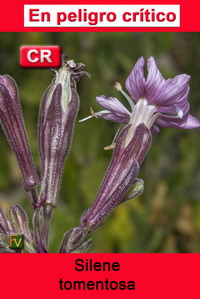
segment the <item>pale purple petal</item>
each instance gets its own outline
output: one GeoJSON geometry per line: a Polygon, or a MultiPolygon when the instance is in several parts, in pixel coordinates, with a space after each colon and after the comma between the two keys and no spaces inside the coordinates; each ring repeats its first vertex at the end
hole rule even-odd
{"type": "Polygon", "coordinates": [[[158,112],[167,113],[177,114],[177,110],[176,108],[182,109],[184,113],[188,112],[188,105],[189,105],[188,101],[189,85],[187,84],[179,94],[173,97],[173,99],[170,99],[164,103],[159,105],[157,105],[157,110],[158,112]]]}
{"type": "Polygon", "coordinates": [[[156,134],[159,133],[160,130],[158,126],[154,125],[151,127],[151,132],[152,134],[156,134]]]}
{"type": "Polygon", "coordinates": [[[186,129],[192,129],[200,127],[200,121],[191,115],[188,115],[188,117],[182,119],[177,116],[175,116],[161,115],[156,121],[160,126],[169,128],[186,129]]]}
{"type": "Polygon", "coordinates": [[[127,124],[129,121],[129,116],[125,116],[119,115],[115,113],[113,113],[107,110],[105,110],[95,113],[98,117],[108,120],[119,123],[122,123],[127,124]]]}
{"type": "Polygon", "coordinates": [[[191,129],[200,127],[200,121],[196,118],[193,116],[189,114],[188,118],[187,119],[184,123],[181,124],[181,128],[184,129],[191,129]]]}
{"type": "Polygon", "coordinates": [[[147,99],[149,104],[155,104],[155,100],[160,98],[161,95],[165,89],[165,80],[158,69],[154,59],[153,57],[150,57],[147,62],[147,66],[148,74],[146,82],[145,93],[145,95],[147,99]]]}
{"type": "Polygon", "coordinates": [[[125,107],[117,98],[111,97],[107,98],[103,95],[96,97],[96,100],[98,103],[99,104],[107,110],[108,110],[112,113],[114,113],[122,116],[129,117],[131,114],[125,107]]]}
{"type": "Polygon", "coordinates": [[[162,85],[161,92],[156,94],[155,95],[154,99],[150,99],[150,102],[148,96],[148,102],[151,103],[158,105],[162,105],[166,106],[166,105],[170,106],[173,102],[174,105],[178,100],[179,102],[179,98],[184,96],[184,93],[187,93],[187,95],[189,91],[189,87],[188,83],[191,77],[185,74],[184,74],[177,76],[173,79],[168,79],[167,82],[166,80],[164,85],[162,85]]]}
{"type": "Polygon", "coordinates": [[[145,96],[145,84],[146,86],[144,75],[144,68],[143,70],[144,64],[145,62],[143,57],[139,58],[131,72],[126,81],[126,87],[128,91],[135,101],[138,101],[140,98],[145,96]]]}

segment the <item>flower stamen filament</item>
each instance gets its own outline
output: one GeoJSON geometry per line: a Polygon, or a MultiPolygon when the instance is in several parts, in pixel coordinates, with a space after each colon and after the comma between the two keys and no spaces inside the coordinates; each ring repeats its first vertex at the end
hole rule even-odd
{"type": "Polygon", "coordinates": [[[115,87],[116,90],[121,92],[122,94],[126,99],[130,105],[133,112],[135,105],[132,98],[123,90],[121,84],[118,82],[116,82],[114,87],[115,87]]]}

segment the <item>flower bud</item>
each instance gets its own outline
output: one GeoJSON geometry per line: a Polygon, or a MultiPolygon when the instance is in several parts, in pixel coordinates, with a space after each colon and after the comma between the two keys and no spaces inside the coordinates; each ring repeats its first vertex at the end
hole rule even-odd
{"type": "Polygon", "coordinates": [[[47,89],[43,96],[40,112],[39,123],[39,148],[41,159],[42,168],[41,171],[42,181],[40,199],[40,203],[45,203],[54,207],[57,205],[58,194],[64,163],[68,155],[70,150],[75,122],[79,106],[79,97],[76,88],[76,82],[85,72],[81,71],[84,65],[80,63],[78,64],[72,61],[65,62],[63,57],[62,67],[59,70],[55,71],[56,75],[54,81],[47,89]]]}
{"type": "Polygon", "coordinates": [[[19,100],[18,90],[17,86],[15,82],[12,78],[7,75],[2,75],[4,76],[0,76],[0,122],[7,139],[12,149],[15,154],[19,164],[23,178],[23,183],[25,188],[30,188],[38,185],[39,181],[38,176],[33,163],[24,125],[22,112],[19,100]]]}
{"type": "Polygon", "coordinates": [[[84,243],[83,242],[84,239],[87,234],[87,230],[83,227],[76,227],[71,229],[64,234],[63,238],[59,252],[62,253],[73,253],[84,252],[88,250],[91,244],[92,240],[93,239],[90,239],[84,243]]]}
{"type": "Polygon", "coordinates": [[[9,214],[11,221],[14,226],[15,232],[18,233],[23,233],[28,241],[31,241],[32,239],[32,233],[29,227],[29,220],[26,213],[22,207],[18,205],[14,206],[11,206],[9,210],[9,214]]]}
{"type": "Polygon", "coordinates": [[[22,233],[24,236],[24,240],[25,240],[24,244],[27,251],[31,253],[35,253],[36,251],[36,249],[34,243],[33,233],[32,231],[29,227],[29,221],[28,217],[26,213],[22,207],[18,205],[14,206],[11,206],[9,210],[9,217],[14,228],[15,233],[22,233]]]}

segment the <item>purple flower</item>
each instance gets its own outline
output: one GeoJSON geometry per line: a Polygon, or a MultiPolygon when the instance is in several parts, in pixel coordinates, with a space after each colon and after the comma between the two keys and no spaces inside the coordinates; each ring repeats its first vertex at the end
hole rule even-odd
{"type": "Polygon", "coordinates": [[[159,127],[153,125],[155,121],[159,126],[163,127],[185,129],[191,129],[200,127],[200,121],[188,113],[190,106],[188,102],[189,84],[190,76],[183,74],[177,76],[173,79],[165,80],[159,71],[153,57],[150,57],[147,61],[147,66],[148,74],[146,80],[144,74],[144,64],[145,62],[143,57],[140,57],[131,72],[126,81],[126,87],[132,98],[136,101],[136,106],[133,101],[121,88],[120,84],[116,84],[116,88],[124,94],[128,100],[131,106],[131,112],[128,111],[116,98],[112,97],[107,98],[102,95],[97,97],[96,99],[99,104],[106,109],[95,114],[99,117],[121,123],[130,123],[137,127],[140,123],[144,123],[153,133],[159,132],[159,127]]]}
{"type": "Polygon", "coordinates": [[[154,125],[154,122],[163,127],[170,127],[186,129],[192,129],[200,126],[200,122],[195,118],[189,114],[189,106],[188,99],[189,87],[188,83],[190,78],[188,75],[180,75],[172,79],[165,80],[160,73],[152,57],[149,58],[147,63],[148,75],[146,80],[144,76],[144,59],[142,56],[137,62],[131,73],[126,80],[126,87],[132,97],[131,98],[123,91],[120,84],[116,82],[116,87],[127,99],[131,107],[131,113],[114,97],[107,98],[103,95],[96,98],[97,102],[106,109],[92,115],[116,122],[127,124],[121,131],[116,139],[116,143],[112,145],[114,149],[111,162],[97,196],[91,207],[82,215],[79,226],[90,232],[101,226],[103,222],[113,210],[116,207],[125,201],[138,196],[143,192],[143,181],[137,178],[140,166],[150,147],[151,143],[151,132],[159,132],[158,127],[154,125]],[[136,103],[133,103],[133,97],[136,103]]]}
{"type": "Polygon", "coordinates": [[[14,80],[10,76],[6,75],[2,75],[0,78],[0,122],[4,132],[11,147],[17,158],[23,177],[23,182],[25,189],[28,189],[37,185],[38,185],[39,181],[37,173],[34,166],[26,134],[24,125],[22,112],[19,100],[19,95],[17,86],[14,80]]]}

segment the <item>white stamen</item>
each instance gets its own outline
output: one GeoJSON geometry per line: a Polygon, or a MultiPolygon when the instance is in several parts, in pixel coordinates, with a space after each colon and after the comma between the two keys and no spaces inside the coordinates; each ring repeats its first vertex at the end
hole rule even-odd
{"type": "Polygon", "coordinates": [[[87,117],[78,121],[78,122],[82,122],[87,120],[95,116],[91,115],[87,117]]]}
{"type": "Polygon", "coordinates": [[[122,127],[122,124],[121,124],[118,129],[113,139],[112,144],[114,144],[119,133],[122,127]]]}
{"type": "Polygon", "coordinates": [[[81,120],[78,121],[81,122],[82,122],[93,117],[98,118],[97,114],[95,113],[92,107],[90,107],[91,116],[89,116],[81,120]]]}
{"type": "Polygon", "coordinates": [[[118,91],[121,91],[122,89],[122,87],[120,83],[119,82],[115,82],[114,88],[118,91]]]}
{"type": "Polygon", "coordinates": [[[104,147],[104,150],[110,150],[115,148],[115,143],[112,143],[111,145],[104,147]]]}
{"type": "Polygon", "coordinates": [[[127,100],[131,107],[132,111],[133,111],[135,105],[132,98],[124,91],[123,90],[121,84],[118,82],[116,82],[114,87],[115,87],[117,91],[120,91],[127,100]]]}
{"type": "Polygon", "coordinates": [[[98,112],[94,112],[92,108],[93,107],[90,107],[90,111],[92,115],[85,118],[81,120],[78,121],[81,122],[82,122],[93,117],[98,118],[99,116],[100,118],[102,114],[110,114],[110,111],[108,110],[103,110],[98,112]]]}
{"type": "Polygon", "coordinates": [[[104,150],[109,150],[115,148],[115,144],[117,144],[115,142],[119,133],[122,126],[121,124],[117,131],[115,135],[111,144],[111,145],[104,147],[104,150]]]}

